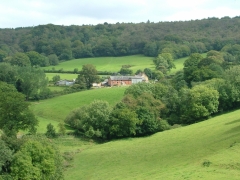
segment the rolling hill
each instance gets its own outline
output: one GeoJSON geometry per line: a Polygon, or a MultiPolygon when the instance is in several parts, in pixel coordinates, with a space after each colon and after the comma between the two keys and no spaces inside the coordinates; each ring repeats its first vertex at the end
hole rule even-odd
{"type": "Polygon", "coordinates": [[[66,180],[89,179],[166,179],[173,180],[190,179],[207,179],[211,180],[228,179],[239,179],[240,173],[239,152],[240,154],[240,121],[239,117],[240,109],[233,112],[216,117],[206,121],[188,126],[161,132],[145,138],[131,138],[109,142],[101,145],[96,145],[86,149],[79,147],[80,151],[75,157],[73,166],[66,171],[66,180]]]}

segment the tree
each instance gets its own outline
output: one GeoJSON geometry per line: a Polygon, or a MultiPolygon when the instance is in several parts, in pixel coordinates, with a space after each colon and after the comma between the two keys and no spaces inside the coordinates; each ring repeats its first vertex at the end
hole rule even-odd
{"type": "Polygon", "coordinates": [[[52,81],[55,83],[59,81],[60,81],[60,75],[55,75],[54,77],[53,75],[52,81]]]}
{"type": "Polygon", "coordinates": [[[21,81],[19,87],[21,87],[22,92],[26,97],[26,98],[28,101],[30,97],[36,97],[43,91],[47,88],[48,80],[46,77],[46,76],[42,69],[30,67],[19,67],[18,70],[18,77],[21,81]]]}
{"type": "Polygon", "coordinates": [[[145,67],[144,72],[150,79],[152,79],[152,70],[148,68],[146,68],[145,67]]]}
{"type": "Polygon", "coordinates": [[[175,68],[175,66],[173,62],[173,58],[171,54],[169,53],[163,53],[159,54],[156,58],[155,57],[153,61],[155,65],[156,69],[156,70],[160,70],[161,71],[165,74],[173,68],[175,68]]]}
{"type": "Polygon", "coordinates": [[[50,122],[47,126],[47,130],[45,134],[48,138],[55,138],[56,136],[56,132],[54,127],[50,122]]]}
{"type": "Polygon", "coordinates": [[[191,54],[189,58],[184,62],[184,79],[188,84],[189,86],[191,82],[194,81],[195,76],[193,74],[197,69],[198,71],[198,66],[199,62],[204,58],[200,55],[202,54],[196,53],[192,53],[194,54],[191,54]]]}
{"type": "Polygon", "coordinates": [[[1,49],[0,50],[0,62],[3,62],[4,58],[8,57],[7,56],[7,52],[1,49]]]}
{"type": "Polygon", "coordinates": [[[63,179],[63,175],[62,160],[60,153],[53,146],[49,144],[47,139],[33,139],[27,141],[14,156],[13,160],[11,164],[11,175],[13,179],[40,179],[59,180],[63,179]]]}
{"type": "Polygon", "coordinates": [[[15,85],[17,78],[17,73],[16,68],[12,66],[8,63],[0,63],[0,81],[6,82],[6,83],[15,85]]]}
{"type": "Polygon", "coordinates": [[[97,82],[100,80],[99,76],[97,75],[97,71],[95,67],[96,66],[94,66],[91,64],[87,64],[82,66],[82,70],[80,72],[80,77],[81,75],[84,79],[86,83],[86,86],[88,89],[92,87],[92,83],[97,82]]]}
{"type": "Polygon", "coordinates": [[[15,87],[6,83],[2,82],[0,82],[0,129],[2,129],[6,135],[11,136],[16,136],[17,132],[20,130],[28,130],[32,133],[36,132],[36,131],[35,127],[37,126],[38,122],[34,115],[29,109],[29,103],[25,101],[25,99],[24,95],[18,92],[17,91],[15,87]]]}
{"type": "Polygon", "coordinates": [[[74,86],[77,85],[78,90],[79,89],[83,89],[81,90],[87,89],[87,86],[86,81],[83,75],[79,74],[76,80],[76,82],[74,86]]]}
{"type": "Polygon", "coordinates": [[[0,139],[0,180],[1,178],[1,173],[4,172],[5,172],[5,173],[10,171],[9,167],[13,157],[13,152],[9,149],[11,148],[8,148],[4,141],[0,139]]]}
{"type": "Polygon", "coordinates": [[[22,67],[26,66],[30,66],[31,64],[29,57],[24,53],[19,52],[17,53],[12,57],[10,61],[11,65],[16,65],[22,67]]]}
{"type": "Polygon", "coordinates": [[[198,63],[204,58],[200,55],[202,54],[196,53],[192,53],[194,54],[191,54],[189,58],[184,62],[184,68],[193,67],[193,66],[196,67],[198,66],[198,63]]]}
{"type": "Polygon", "coordinates": [[[141,123],[140,122],[137,117],[137,114],[126,107],[121,107],[123,108],[114,108],[112,112],[111,111],[110,122],[110,128],[109,133],[110,131],[110,137],[127,137],[131,136],[136,135],[136,130],[137,124],[141,123]]]}
{"type": "Polygon", "coordinates": [[[29,57],[32,67],[33,66],[37,66],[44,67],[49,66],[49,59],[46,57],[42,55],[35,51],[30,51],[25,54],[29,57]]]}
{"type": "Polygon", "coordinates": [[[90,104],[74,110],[66,117],[65,122],[75,129],[82,133],[88,137],[95,137],[105,139],[107,139],[109,135],[109,118],[111,111],[111,109],[107,101],[95,100],[90,104]]]}
{"type": "Polygon", "coordinates": [[[121,68],[119,72],[120,74],[125,75],[130,75],[134,72],[130,69],[128,68],[121,68]]]}
{"type": "Polygon", "coordinates": [[[54,66],[59,64],[59,60],[56,54],[50,54],[48,57],[49,60],[49,64],[54,66]]]}
{"type": "Polygon", "coordinates": [[[180,91],[181,97],[181,118],[183,122],[184,123],[188,124],[196,122],[205,118],[206,118],[212,114],[217,112],[219,103],[218,98],[219,100],[219,95],[218,91],[207,87],[202,85],[198,85],[191,88],[193,89],[188,90],[182,89],[181,93],[180,91]]]}

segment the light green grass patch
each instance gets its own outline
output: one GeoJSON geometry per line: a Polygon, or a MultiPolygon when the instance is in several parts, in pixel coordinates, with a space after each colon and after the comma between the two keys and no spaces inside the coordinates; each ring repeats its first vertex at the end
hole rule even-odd
{"type": "Polygon", "coordinates": [[[45,73],[47,78],[48,78],[49,81],[52,81],[52,78],[57,75],[61,76],[60,77],[60,79],[65,79],[69,80],[76,79],[78,75],[79,74],[74,74],[60,73],[45,73]]]}
{"type": "Polygon", "coordinates": [[[152,57],[148,57],[141,55],[131,55],[133,56],[115,57],[104,57],[88,58],[76,59],[63,62],[56,66],[52,66],[42,68],[47,69],[52,70],[50,69],[55,68],[57,70],[61,69],[65,70],[72,71],[76,68],[78,68],[78,70],[82,70],[82,65],[89,64],[93,64],[96,68],[98,71],[102,71],[119,72],[122,67],[122,65],[132,65],[131,69],[135,72],[139,69],[143,70],[146,68],[154,69],[153,59],[152,57]]]}
{"type": "Polygon", "coordinates": [[[37,133],[42,133],[40,134],[46,133],[47,129],[47,125],[50,123],[53,125],[57,133],[58,129],[58,126],[59,122],[50,120],[48,119],[43,118],[39,117],[37,117],[39,121],[39,123],[37,127],[37,133]]]}
{"type": "Polygon", "coordinates": [[[92,101],[97,100],[104,100],[108,101],[111,105],[113,105],[122,99],[126,87],[114,87],[110,88],[102,88],[90,90],[83,91],[56,97],[51,99],[44,100],[37,102],[32,103],[31,108],[36,116],[39,117],[49,120],[51,120],[59,122],[63,122],[63,121],[70,112],[71,111],[76,108],[85,105],[90,104],[92,101]]]}
{"type": "Polygon", "coordinates": [[[196,180],[205,179],[230,179],[234,180],[240,178],[239,161],[240,145],[233,146],[234,142],[240,142],[240,120],[239,118],[240,110],[229,113],[219,116],[203,122],[184,127],[158,133],[149,137],[141,138],[132,138],[109,142],[101,145],[97,145],[83,151],[75,156],[73,167],[69,168],[66,173],[66,180],[89,179],[141,179],[164,179],[173,180],[192,179],[196,180]],[[211,162],[209,167],[202,164],[209,161],[211,162]]]}

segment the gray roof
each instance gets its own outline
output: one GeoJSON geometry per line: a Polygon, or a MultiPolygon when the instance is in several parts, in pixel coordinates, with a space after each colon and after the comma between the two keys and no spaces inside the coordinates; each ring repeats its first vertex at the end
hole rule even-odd
{"type": "Polygon", "coordinates": [[[110,76],[110,79],[113,80],[125,80],[138,79],[144,79],[140,76],[110,76]]]}

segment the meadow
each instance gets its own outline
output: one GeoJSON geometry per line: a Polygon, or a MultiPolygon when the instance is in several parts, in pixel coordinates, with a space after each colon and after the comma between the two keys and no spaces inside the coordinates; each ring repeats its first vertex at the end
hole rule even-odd
{"type": "Polygon", "coordinates": [[[52,78],[57,75],[61,76],[60,77],[60,79],[65,79],[69,80],[76,79],[78,75],[79,74],[75,74],[61,73],[45,73],[47,78],[48,78],[49,81],[52,81],[52,78]]]}
{"type": "Polygon", "coordinates": [[[31,106],[31,108],[37,117],[49,122],[55,121],[56,122],[63,122],[66,117],[70,112],[70,111],[74,109],[91,103],[92,101],[97,100],[103,100],[107,101],[110,105],[113,105],[122,99],[126,87],[114,87],[110,88],[102,88],[83,91],[60,96],[45,100],[42,100],[38,102],[33,102],[31,106]]]}
{"type": "Polygon", "coordinates": [[[240,176],[240,165],[239,161],[240,145],[240,118],[239,120],[240,109],[233,112],[216,117],[203,122],[162,132],[153,135],[148,137],[140,138],[130,138],[108,142],[108,143],[84,147],[79,146],[79,153],[75,155],[72,167],[68,168],[65,174],[66,180],[91,179],[130,179],[165,179],[171,180],[193,179],[195,180],[200,179],[215,180],[224,179],[237,180],[240,176]]]}
{"type": "Polygon", "coordinates": [[[79,71],[80,69],[81,71],[82,65],[89,64],[93,64],[99,72],[100,71],[101,71],[119,72],[123,65],[129,65],[133,66],[129,69],[132,69],[134,73],[135,72],[139,69],[143,69],[147,68],[154,69],[153,58],[151,57],[147,57],[143,55],[131,55],[133,56],[113,57],[100,57],[88,58],[76,59],[63,62],[59,63],[59,65],[55,66],[50,66],[42,68],[50,71],[53,67],[57,70],[62,69],[66,71],[73,71],[77,67],[79,71]]]}

